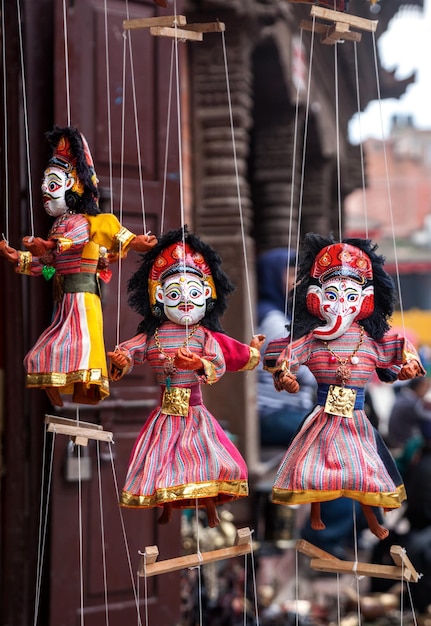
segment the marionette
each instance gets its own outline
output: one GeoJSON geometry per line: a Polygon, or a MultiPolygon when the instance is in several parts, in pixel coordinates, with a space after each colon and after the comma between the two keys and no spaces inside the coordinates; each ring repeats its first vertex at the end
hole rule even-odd
{"type": "Polygon", "coordinates": [[[119,379],[134,366],[148,362],[161,389],[161,404],[150,414],[134,446],[120,503],[124,507],[141,508],[163,507],[159,523],[169,522],[173,508],[206,507],[209,526],[214,527],[219,523],[216,505],[248,495],[247,467],[239,452],[202,401],[201,385],[212,385],[227,371],[253,370],[259,362],[263,336],[254,336],[249,346],[229,337],[223,331],[219,320],[227,306],[227,298],[233,287],[220,265],[221,261],[216,252],[185,227],[165,234],[151,251],[144,255],[141,266],[129,281],[130,306],[143,317],[135,337],[120,344],[115,351],[109,353],[112,379],[119,379]]]}
{"type": "Polygon", "coordinates": [[[0,253],[15,265],[18,273],[54,280],[54,309],[52,323],[41,335],[24,359],[27,387],[44,389],[53,405],[63,406],[62,394],[72,394],[73,402],[85,404],[96,404],[109,395],[109,382],[104,345],[99,279],[109,278],[108,261],[126,255],[129,248],[143,253],[156,244],[156,237],[147,235],[135,235],[122,226],[114,214],[102,214],[98,205],[99,191],[91,154],[86,140],[75,127],[56,127],[46,136],[54,152],[43,175],[42,188],[43,202],[46,213],[55,219],[47,238],[25,237],[23,241],[26,251],[14,250],[6,241],[0,242],[0,253]]]}
{"type": "Polygon", "coordinates": [[[311,503],[311,526],[317,530],[325,528],[320,515],[320,502],[333,500],[345,496],[360,502],[371,531],[381,540],[389,534],[379,522],[372,508],[377,506],[385,511],[399,507],[405,496],[405,490],[394,462],[379,433],[373,428],[364,411],[364,388],[375,371],[382,380],[390,381],[394,375],[401,380],[422,376],[425,372],[415,349],[406,338],[390,331],[388,320],[393,312],[395,293],[393,282],[384,269],[384,258],[376,253],[377,246],[364,239],[345,239],[340,242],[311,233],[306,236],[295,289],[295,314],[292,329],[293,339],[277,340],[268,346],[264,358],[264,367],[273,373],[275,386],[278,391],[297,392],[299,387],[295,374],[301,364],[308,366],[318,382],[317,404],[299,427],[281,463],[273,486],[272,501],[284,505],[311,503]]]}

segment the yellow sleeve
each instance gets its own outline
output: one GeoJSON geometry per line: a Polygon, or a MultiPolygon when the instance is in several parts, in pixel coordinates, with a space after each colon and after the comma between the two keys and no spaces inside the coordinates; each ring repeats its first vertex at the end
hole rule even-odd
{"type": "Polygon", "coordinates": [[[87,215],[85,216],[89,223],[90,227],[90,239],[100,246],[104,246],[109,252],[118,253],[121,245],[121,249],[122,253],[126,253],[131,241],[135,238],[135,234],[123,227],[115,215],[108,213],[103,213],[93,216],[87,215]]]}

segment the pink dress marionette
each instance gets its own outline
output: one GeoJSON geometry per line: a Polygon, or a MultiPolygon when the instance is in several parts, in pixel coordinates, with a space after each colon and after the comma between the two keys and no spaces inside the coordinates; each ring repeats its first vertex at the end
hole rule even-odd
{"type": "Polygon", "coordinates": [[[129,282],[130,304],[143,318],[135,337],[120,344],[114,352],[110,352],[112,378],[118,379],[133,366],[147,362],[153,370],[161,391],[160,405],[150,414],[134,446],[121,499],[121,505],[134,508],[164,507],[158,522],[165,523],[170,519],[172,508],[206,507],[210,527],[219,524],[216,505],[248,495],[247,467],[239,452],[202,402],[201,385],[216,383],[225,372],[252,369],[258,364],[262,337],[254,337],[250,347],[223,334],[219,320],[226,307],[226,300],[233,287],[220,266],[220,258],[210,247],[186,229],[179,229],[165,234],[152,251],[144,255],[142,265],[129,282]]]}
{"type": "Polygon", "coordinates": [[[280,355],[281,339],[271,343],[265,354],[264,367],[274,373],[274,384],[279,391],[297,392],[298,388],[295,373],[301,364],[308,366],[318,382],[317,404],[298,429],[281,463],[273,486],[272,499],[275,503],[287,505],[311,503],[311,525],[316,531],[325,527],[320,515],[320,503],[344,496],[360,502],[371,531],[382,540],[389,532],[377,520],[372,507],[382,507],[385,511],[399,507],[405,496],[405,490],[394,462],[379,433],[373,428],[364,411],[364,389],[376,370],[382,380],[406,379],[425,374],[415,349],[406,338],[390,332],[388,320],[393,311],[394,287],[390,277],[383,268],[383,260],[369,240],[346,239],[339,243],[315,234],[307,234],[296,288],[295,313],[292,344],[286,338],[280,355]]]}
{"type": "Polygon", "coordinates": [[[52,278],[54,283],[54,310],[51,324],[42,334],[25,357],[26,387],[44,389],[53,405],[62,406],[62,394],[71,394],[75,403],[96,404],[109,395],[109,383],[103,334],[103,323],[99,279],[104,279],[110,271],[106,267],[109,257],[124,256],[130,248],[142,252],[149,250],[156,242],[156,238],[145,235],[135,235],[123,227],[114,215],[101,213],[98,203],[97,179],[88,145],[82,134],[75,127],[55,127],[47,136],[53,151],[42,180],[42,192],[45,211],[55,219],[47,239],[27,237],[22,240],[27,251],[17,251],[5,242],[0,242],[0,253],[15,264],[17,273],[34,276],[43,276],[48,280],[52,278]]]}

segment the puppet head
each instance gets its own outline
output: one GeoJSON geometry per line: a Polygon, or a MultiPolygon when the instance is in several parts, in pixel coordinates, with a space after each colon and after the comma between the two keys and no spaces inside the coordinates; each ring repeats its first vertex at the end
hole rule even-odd
{"type": "Polygon", "coordinates": [[[49,142],[53,149],[53,153],[45,170],[42,185],[42,191],[45,209],[48,214],[57,217],[69,210],[79,213],[95,215],[101,212],[98,206],[99,193],[97,187],[98,182],[94,168],[92,157],[87,143],[85,139],[76,128],[55,126],[53,130],[46,135],[49,142]]]}
{"type": "Polygon", "coordinates": [[[355,319],[359,320],[368,317],[374,310],[374,289],[372,283],[373,274],[371,260],[364,251],[350,244],[342,242],[332,244],[323,248],[317,255],[310,272],[310,284],[308,288],[306,302],[309,312],[326,322],[324,326],[317,327],[313,330],[313,334],[323,339],[333,339],[342,335],[355,319]]]}
{"type": "Polygon", "coordinates": [[[332,237],[326,238],[310,232],[305,237],[298,270],[298,281],[295,293],[295,316],[293,332],[295,339],[311,332],[323,339],[331,339],[341,336],[354,320],[360,321],[367,333],[375,339],[380,339],[390,328],[388,321],[394,310],[395,289],[392,279],[383,268],[384,258],[376,254],[377,246],[372,244],[370,240],[358,239],[345,239],[341,242],[336,242],[332,237]],[[323,326],[322,320],[326,322],[323,326]]]}
{"type": "Polygon", "coordinates": [[[142,257],[143,261],[140,267],[130,280],[128,285],[130,306],[144,318],[139,327],[139,332],[153,333],[156,327],[167,319],[181,325],[194,324],[200,321],[202,325],[213,330],[221,331],[220,318],[227,306],[227,297],[233,290],[233,286],[221,268],[221,259],[213,249],[187,230],[186,225],[184,229],[172,230],[161,237],[155,247],[142,257]]]}

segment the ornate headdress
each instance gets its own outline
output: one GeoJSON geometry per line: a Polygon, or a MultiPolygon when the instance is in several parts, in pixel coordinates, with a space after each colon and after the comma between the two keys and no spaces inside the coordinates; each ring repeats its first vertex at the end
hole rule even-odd
{"type": "Polygon", "coordinates": [[[235,288],[221,268],[221,260],[218,254],[208,245],[195,235],[189,232],[186,225],[183,229],[171,230],[161,237],[155,247],[142,257],[142,264],[129,281],[128,285],[130,306],[144,318],[138,327],[139,332],[153,333],[156,327],[166,319],[162,309],[155,299],[155,293],[157,286],[162,284],[171,275],[184,272],[197,275],[211,286],[211,296],[207,301],[206,314],[200,324],[212,330],[221,332],[220,318],[227,307],[227,297],[235,288]]]}
{"type": "Polygon", "coordinates": [[[95,171],[92,156],[87,142],[83,135],[75,128],[70,126],[64,127],[55,126],[53,130],[45,135],[53,149],[53,153],[47,165],[59,168],[76,180],[70,191],[66,191],[66,201],[68,208],[80,213],[86,213],[93,216],[101,212],[98,205],[99,192],[97,186],[98,181],[95,171]]]}
{"type": "MultiPolygon", "coordinates": [[[[394,310],[395,296],[395,287],[391,277],[387,273],[384,268],[384,257],[376,253],[377,245],[366,239],[352,238],[347,238],[338,243],[331,237],[326,237],[313,233],[308,233],[304,238],[298,270],[298,280],[295,290],[295,307],[291,301],[291,310],[296,311],[293,326],[294,339],[301,337],[308,333],[321,324],[321,320],[309,312],[306,304],[308,288],[312,282],[319,284],[334,276],[345,276],[353,279],[365,286],[369,284],[374,284],[374,309],[370,315],[361,320],[361,324],[369,335],[375,339],[380,339],[390,329],[389,320],[394,310]]],[[[293,291],[289,298],[293,299],[293,291]]]]}

